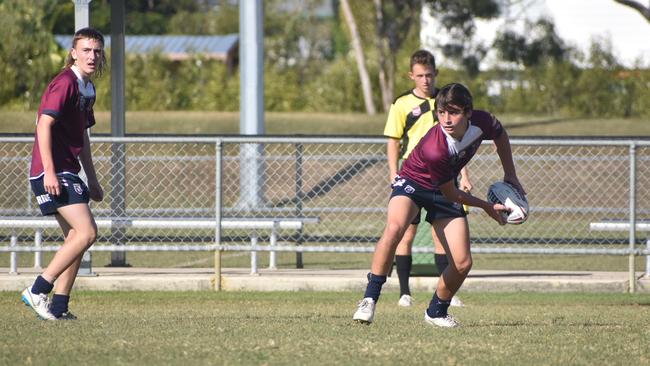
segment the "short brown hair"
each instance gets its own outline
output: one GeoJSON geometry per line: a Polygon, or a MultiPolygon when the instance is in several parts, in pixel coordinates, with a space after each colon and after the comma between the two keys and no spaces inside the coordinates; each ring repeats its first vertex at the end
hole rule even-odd
{"type": "Polygon", "coordinates": [[[467,87],[459,83],[452,83],[446,85],[440,89],[436,97],[436,108],[440,110],[448,110],[449,106],[453,106],[461,108],[465,112],[473,109],[473,99],[471,94],[467,87]]]}
{"type": "Polygon", "coordinates": [[[435,58],[432,53],[426,50],[418,50],[412,54],[410,61],[410,67],[412,71],[414,65],[419,64],[429,66],[431,66],[435,71],[436,67],[435,58]]]}

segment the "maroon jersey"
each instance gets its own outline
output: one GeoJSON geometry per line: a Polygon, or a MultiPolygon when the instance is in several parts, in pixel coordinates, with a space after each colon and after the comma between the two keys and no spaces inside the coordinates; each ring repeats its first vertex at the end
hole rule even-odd
{"type": "MultiPolygon", "coordinates": [[[[42,97],[38,112],[38,118],[44,114],[56,119],[51,129],[52,141],[52,154],[55,172],[60,173],[66,172],[76,174],[80,171],[80,165],[78,157],[83,147],[85,130],[95,124],[93,106],[96,97],[94,85],[90,81],[85,85],[70,68],[66,68],[53,79],[46,89],[42,97]]],[[[38,133],[36,133],[32,154],[30,173],[30,179],[40,177],[44,172],[38,141],[38,133]]]]}
{"type": "Polygon", "coordinates": [[[461,170],[475,154],[483,140],[494,140],[504,131],[500,122],[490,113],[480,110],[474,110],[470,119],[470,125],[461,142],[453,140],[443,129],[439,123],[432,127],[420,141],[403,164],[399,175],[411,179],[425,189],[438,190],[440,185],[457,177],[461,170]]]}

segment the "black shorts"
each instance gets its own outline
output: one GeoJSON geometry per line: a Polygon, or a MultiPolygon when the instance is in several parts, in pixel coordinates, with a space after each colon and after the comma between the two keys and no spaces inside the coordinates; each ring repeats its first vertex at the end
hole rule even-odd
{"type": "Polygon", "coordinates": [[[78,176],[70,174],[61,174],[57,176],[60,183],[60,194],[56,196],[51,195],[45,191],[44,184],[44,175],[36,179],[30,180],[32,190],[35,195],[41,211],[43,215],[52,215],[57,213],[57,208],[73,204],[84,203],[88,204],[89,200],[89,192],[87,186],[78,176]]]}
{"type": "MultiPolygon", "coordinates": [[[[466,213],[463,207],[460,203],[450,201],[444,197],[441,191],[437,190],[432,190],[423,188],[416,183],[406,178],[400,178],[392,185],[393,189],[391,194],[391,198],[397,196],[405,196],[410,198],[420,209],[424,208],[427,212],[425,220],[431,224],[437,219],[461,217],[465,217],[466,213]]],[[[417,224],[420,220],[420,213],[411,224],[417,224]]]]}

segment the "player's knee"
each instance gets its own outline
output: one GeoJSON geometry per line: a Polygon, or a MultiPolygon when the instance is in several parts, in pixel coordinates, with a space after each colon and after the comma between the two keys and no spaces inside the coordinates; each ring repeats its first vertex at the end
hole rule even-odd
{"type": "Polygon", "coordinates": [[[77,232],[82,242],[86,247],[90,247],[96,240],[97,236],[97,231],[96,227],[91,227],[86,230],[80,231],[77,232]]]}
{"type": "Polygon", "coordinates": [[[465,258],[458,261],[454,261],[454,265],[458,273],[466,276],[470,271],[472,267],[473,263],[472,259],[473,258],[469,257],[465,258]]]}
{"type": "Polygon", "coordinates": [[[405,228],[401,225],[394,223],[389,222],[386,226],[384,233],[384,236],[389,239],[390,242],[395,242],[395,243],[399,242],[402,237],[404,233],[405,228]]]}

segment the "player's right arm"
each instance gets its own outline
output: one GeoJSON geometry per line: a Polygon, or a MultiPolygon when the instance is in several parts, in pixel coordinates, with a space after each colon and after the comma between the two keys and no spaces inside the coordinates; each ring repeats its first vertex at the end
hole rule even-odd
{"type": "Polygon", "coordinates": [[[400,146],[400,140],[396,138],[389,137],[387,143],[387,157],[389,169],[390,176],[389,177],[389,181],[392,182],[397,175],[398,169],[399,158],[400,146]]]}
{"type": "Polygon", "coordinates": [[[400,156],[401,144],[401,139],[404,133],[406,122],[406,116],[394,102],[390,108],[384,130],[384,136],[388,137],[387,146],[387,157],[389,169],[389,181],[392,182],[398,173],[398,168],[400,156]]]}
{"type": "Polygon", "coordinates": [[[44,189],[50,194],[57,196],[60,194],[60,185],[56,173],[52,153],[52,127],[55,122],[54,118],[45,114],[41,114],[38,120],[36,130],[37,130],[39,151],[44,170],[44,189]]]}

